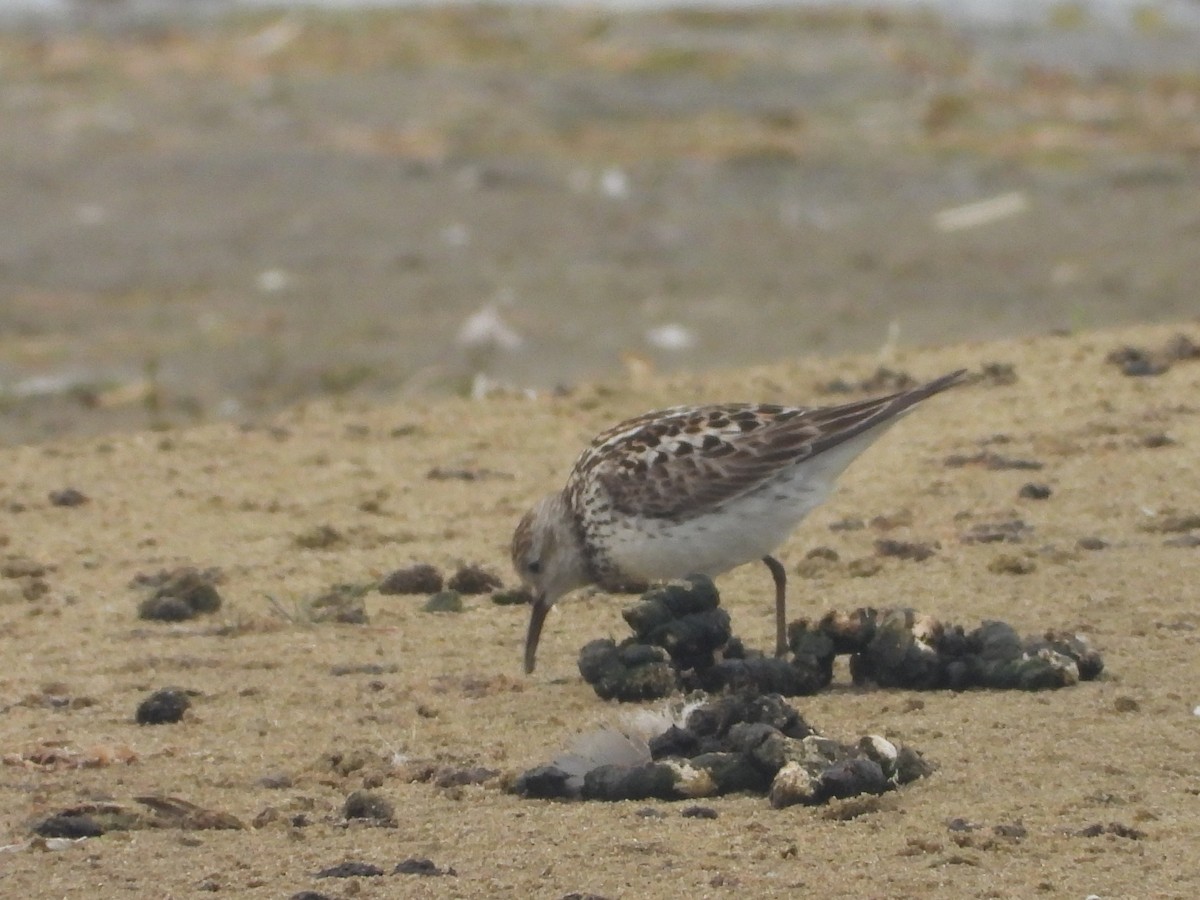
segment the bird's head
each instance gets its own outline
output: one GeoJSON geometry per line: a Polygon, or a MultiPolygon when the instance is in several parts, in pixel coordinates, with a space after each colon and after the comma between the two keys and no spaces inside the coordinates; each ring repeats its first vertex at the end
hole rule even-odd
{"type": "Polygon", "coordinates": [[[518,575],[532,593],[532,609],[525,645],[524,664],[526,673],[531,673],[535,668],[537,646],[547,613],[561,596],[588,583],[587,568],[576,527],[562,493],[549,495],[541,500],[521,519],[513,535],[511,549],[513,564],[518,575]]]}

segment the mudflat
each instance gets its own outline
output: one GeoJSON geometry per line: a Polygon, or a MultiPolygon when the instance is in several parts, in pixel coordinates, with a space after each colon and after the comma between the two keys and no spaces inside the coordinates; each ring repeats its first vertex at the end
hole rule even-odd
{"type": "Polygon", "coordinates": [[[8,443],[127,428],[247,420],[310,397],[469,393],[479,373],[505,384],[546,388],[617,376],[630,359],[675,372],[871,350],[888,343],[924,345],[1179,319],[1195,314],[1195,246],[1200,227],[1200,87],[1195,74],[1196,35],[1145,15],[1115,31],[1066,6],[1047,24],[992,29],[902,13],[680,10],[640,14],[492,7],[201,16],[189,3],[153,18],[121,17],[118,4],[83,4],[71,22],[7,27],[0,35],[0,209],[12,211],[0,234],[0,441],[8,443]]]}
{"type": "MultiPolygon", "coordinates": [[[[557,395],[310,401],[248,426],[223,423],[13,446],[0,450],[0,626],[7,664],[0,680],[1,883],[6,896],[255,896],[664,897],[692,896],[969,897],[1195,896],[1200,883],[1195,735],[1200,682],[1195,585],[1199,531],[1200,363],[1187,350],[1200,331],[1196,322],[896,351],[891,356],[817,356],[786,365],[610,382],[557,395]],[[445,572],[478,563],[511,584],[506,543],[528,502],[561,481],[584,440],[619,418],[663,405],[723,399],[838,402],[859,394],[829,393],[830,382],[868,380],[881,364],[920,379],[965,366],[981,378],[925,403],[845,473],[839,489],[779,552],[792,578],[792,616],[865,606],[908,606],[966,626],[1001,618],[1025,634],[1060,628],[1087,636],[1106,661],[1101,679],[1053,691],[904,691],[855,686],[841,667],[830,690],[791,702],[831,738],[884,734],[921,750],[938,771],[877,800],[775,810],[760,796],[706,798],[715,817],[685,817],[675,802],[569,803],[522,799],[504,790],[514,774],[549,760],[579,733],[619,719],[630,708],[599,701],[575,671],[577,649],[593,637],[625,636],[621,598],[586,592],[561,603],[548,623],[535,676],[520,674],[526,609],[467,594],[462,612],[424,612],[425,596],[383,595],[373,586],[398,567],[427,562],[445,572]],[[178,623],[137,617],[160,572],[188,565],[208,574],[222,600],[218,609],[178,623]],[[191,704],[178,723],[136,724],[136,709],[154,690],[181,690],[191,704]],[[34,836],[33,828],[83,806],[105,833],[78,840],[34,836]],[[881,537],[936,545],[923,562],[876,555],[881,537]],[[347,822],[346,798],[370,790],[391,814],[347,822]],[[1014,542],[980,543],[976,526],[1018,520],[1014,542]],[[319,878],[316,873],[352,861],[385,874],[319,878]],[[817,569],[802,564],[812,547],[829,547],[840,561],[817,569]],[[436,772],[479,770],[478,783],[438,785],[436,772]],[[422,859],[442,874],[392,874],[398,862],[422,859]],[[334,593],[353,614],[325,616],[317,599],[334,593]]],[[[736,632],[752,647],[772,646],[773,593],[762,566],[746,566],[718,580],[736,632]]]]}

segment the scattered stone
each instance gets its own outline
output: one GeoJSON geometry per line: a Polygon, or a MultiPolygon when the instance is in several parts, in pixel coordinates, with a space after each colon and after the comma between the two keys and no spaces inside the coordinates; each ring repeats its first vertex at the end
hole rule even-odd
{"type": "Polygon", "coordinates": [[[317,891],[305,890],[292,894],[287,900],[334,900],[336,899],[317,891]]]}
{"type": "MultiPolygon", "coordinates": [[[[646,593],[641,601],[623,612],[636,634],[618,644],[611,638],[594,640],[581,648],[579,672],[602,699],[635,702],[666,697],[678,691],[777,693],[789,697],[816,693],[832,683],[835,656],[848,653],[854,683],[873,682],[885,687],[962,690],[972,686],[1032,690],[1061,687],[1097,677],[1104,666],[1101,657],[1078,635],[1054,633],[1023,640],[1004,623],[986,622],[971,632],[907,609],[831,611],[817,621],[799,619],[788,626],[789,655],[782,659],[746,649],[732,631],[710,579],[692,576],[646,593]]],[[[1003,557],[993,571],[1029,571],[1032,559],[1003,557]]]]}
{"type": "Polygon", "coordinates": [[[1140,710],[1140,703],[1133,697],[1123,695],[1115,698],[1113,702],[1113,707],[1115,711],[1122,713],[1136,712],[1140,710]]]}
{"type": "Polygon", "coordinates": [[[715,652],[727,644],[732,635],[728,613],[719,608],[719,596],[712,580],[702,576],[690,576],[647,591],[637,604],[622,611],[623,617],[633,630],[638,643],[661,647],[667,651],[673,663],[681,669],[710,667],[715,661],[715,652]]]}
{"type": "Polygon", "coordinates": [[[514,782],[512,791],[519,796],[532,799],[546,799],[569,798],[577,795],[578,791],[573,788],[571,774],[555,765],[547,765],[528,770],[520,774],[514,782]]]}
{"type": "Polygon", "coordinates": [[[586,682],[591,685],[600,698],[606,700],[615,699],[624,702],[638,702],[668,696],[676,690],[678,682],[676,670],[671,664],[667,653],[662,648],[636,643],[632,638],[618,645],[611,639],[598,639],[590,642],[581,649],[578,663],[579,671],[586,682]]]}
{"type": "Polygon", "coordinates": [[[280,772],[273,772],[262,776],[256,780],[257,786],[272,790],[279,790],[291,788],[295,782],[290,775],[280,772]]]}
{"type": "Polygon", "coordinates": [[[96,837],[112,831],[126,831],[148,827],[146,818],[130,807],[114,802],[97,801],[83,803],[60,811],[34,824],[31,831],[44,838],[56,838],[77,839],[87,837],[96,837]]]}
{"type": "Polygon", "coordinates": [[[143,725],[167,724],[179,722],[191,705],[191,701],[184,691],[177,689],[163,689],[153,693],[138,705],[135,716],[136,724],[143,725]]]}
{"type": "Polygon", "coordinates": [[[712,819],[718,818],[718,811],[712,807],[704,806],[689,806],[681,811],[681,816],[685,818],[712,819]]]}
{"type": "Polygon", "coordinates": [[[1042,500],[1047,499],[1052,495],[1052,490],[1047,484],[1029,482],[1025,484],[1019,489],[1018,494],[1019,498],[1023,499],[1042,500]]]}
{"type": "Polygon", "coordinates": [[[139,604],[138,613],[140,619],[162,621],[182,621],[193,618],[198,615],[216,612],[222,604],[222,598],[215,585],[221,576],[215,569],[201,570],[194,567],[181,567],[173,570],[160,572],[157,576],[137,576],[134,582],[155,587],[154,593],[139,604]]]}
{"type": "Polygon", "coordinates": [[[184,599],[170,596],[164,597],[150,597],[139,604],[138,613],[140,619],[168,622],[179,622],[188,620],[195,617],[196,613],[194,608],[184,599]]]}
{"type": "Polygon", "coordinates": [[[463,611],[464,607],[461,594],[455,590],[444,590],[429,597],[423,607],[423,611],[434,613],[459,613],[463,611]]]}
{"type": "Polygon", "coordinates": [[[992,833],[998,837],[1019,840],[1028,836],[1028,830],[1020,820],[1012,823],[1004,823],[993,826],[992,833]]]}
{"type": "Polygon", "coordinates": [[[1156,350],[1132,346],[1124,346],[1111,351],[1106,357],[1106,362],[1118,367],[1124,375],[1135,377],[1155,376],[1166,372],[1174,363],[1200,359],[1200,347],[1187,336],[1181,333],[1174,336],[1162,347],[1156,350]]]}
{"type": "Polygon", "coordinates": [[[936,551],[936,545],[931,543],[903,541],[890,539],[879,539],[874,542],[875,551],[877,555],[921,562],[932,556],[936,551]]]}
{"type": "Polygon", "coordinates": [[[1175,439],[1162,432],[1148,434],[1141,437],[1138,442],[1140,446],[1149,449],[1156,449],[1169,446],[1173,446],[1177,443],[1175,439]]]}
{"type": "Polygon", "coordinates": [[[372,864],[354,861],[347,861],[319,871],[313,875],[317,878],[375,877],[385,875],[384,870],[372,864]]]}
{"type": "Polygon", "coordinates": [[[460,567],[447,583],[449,589],[465,595],[475,595],[488,593],[500,589],[503,585],[500,578],[478,566],[471,565],[460,567]]]}
{"type": "Polygon", "coordinates": [[[395,825],[395,808],[387,799],[377,792],[366,790],[356,790],[346,797],[343,807],[343,816],[348,820],[366,820],[376,824],[387,825],[395,825]]]}
{"type": "Polygon", "coordinates": [[[387,595],[418,594],[434,594],[443,590],[444,582],[442,574],[436,567],[430,564],[415,564],[406,568],[397,569],[384,578],[378,586],[378,592],[387,595]]]}
{"type": "Polygon", "coordinates": [[[392,874],[417,875],[427,877],[454,876],[458,875],[453,867],[440,868],[428,858],[409,858],[398,863],[392,874]]]}
{"type": "Polygon", "coordinates": [[[1136,377],[1157,376],[1167,371],[1170,365],[1165,361],[1155,359],[1152,352],[1145,349],[1131,346],[1125,346],[1112,351],[1106,356],[1106,362],[1117,366],[1125,376],[1136,377]]]}
{"type": "Polygon", "coordinates": [[[1076,663],[1080,681],[1092,681],[1099,677],[1104,667],[1103,659],[1087,640],[1078,634],[1058,631],[1047,631],[1040,640],[1031,638],[1026,642],[1025,649],[1026,653],[1040,653],[1046,650],[1068,657],[1076,663]]]}
{"type": "Polygon", "coordinates": [[[51,816],[35,824],[32,830],[37,835],[47,838],[60,838],[75,839],[97,837],[105,833],[105,829],[91,816],[86,813],[81,813],[73,815],[68,813],[60,813],[51,816]]]}
{"type": "Polygon", "coordinates": [[[1106,549],[1110,546],[1108,542],[1101,538],[1094,536],[1086,536],[1077,540],[1076,545],[1079,549],[1090,551],[1098,551],[1106,549]]]}
{"type": "Polygon", "coordinates": [[[86,504],[90,502],[90,498],[80,491],[72,487],[69,487],[64,489],[51,491],[48,496],[49,501],[53,506],[62,507],[77,507],[86,504]]]}
{"type": "Polygon", "coordinates": [[[1191,360],[1200,360],[1200,345],[1186,335],[1180,333],[1175,335],[1164,345],[1163,354],[1173,362],[1191,360]]]}

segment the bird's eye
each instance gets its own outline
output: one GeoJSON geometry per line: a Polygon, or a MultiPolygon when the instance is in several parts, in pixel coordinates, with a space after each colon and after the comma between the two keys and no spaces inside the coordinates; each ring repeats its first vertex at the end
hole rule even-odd
{"type": "Polygon", "coordinates": [[[535,575],[540,574],[542,570],[542,566],[539,560],[534,560],[527,563],[526,569],[530,574],[535,575]]]}

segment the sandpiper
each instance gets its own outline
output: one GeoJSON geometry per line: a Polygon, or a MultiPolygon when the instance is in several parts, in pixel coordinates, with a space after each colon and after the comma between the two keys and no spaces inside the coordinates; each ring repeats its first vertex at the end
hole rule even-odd
{"type": "Polygon", "coordinates": [[[729,404],[670,408],[631,418],[598,435],[577,460],[563,489],[543,498],[521,519],[512,538],[513,565],[533,596],[524,654],[525,672],[533,672],[540,635],[548,611],[565,593],[592,583],[608,590],[692,574],[718,575],[745,563],[761,559],[772,573],[776,592],[776,653],[786,654],[786,572],[773,553],[808,513],[827,498],[838,475],[903,413],[921,401],[962,381],[963,369],[916,387],[873,399],[826,407],[790,407],[766,404],[729,404]]]}

